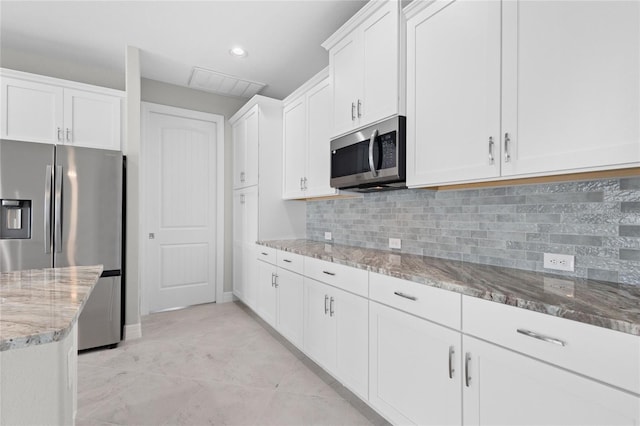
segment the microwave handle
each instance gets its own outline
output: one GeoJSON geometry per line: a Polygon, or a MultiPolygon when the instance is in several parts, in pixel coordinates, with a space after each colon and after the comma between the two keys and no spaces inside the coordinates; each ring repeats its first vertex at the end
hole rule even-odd
{"type": "Polygon", "coordinates": [[[373,176],[377,176],[378,175],[378,171],[375,167],[373,155],[373,149],[376,137],[378,136],[378,129],[374,130],[370,138],[369,145],[369,153],[368,157],[371,173],[372,171],[373,176]]]}

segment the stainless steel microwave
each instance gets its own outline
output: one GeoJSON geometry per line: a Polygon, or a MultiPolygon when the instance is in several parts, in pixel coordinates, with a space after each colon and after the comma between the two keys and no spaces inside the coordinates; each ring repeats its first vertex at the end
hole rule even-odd
{"type": "Polygon", "coordinates": [[[405,116],[395,116],[388,119],[331,141],[331,174],[330,185],[336,188],[364,192],[389,189],[398,189],[406,187],[406,161],[405,154],[406,140],[405,136],[406,120],[405,116]]]}

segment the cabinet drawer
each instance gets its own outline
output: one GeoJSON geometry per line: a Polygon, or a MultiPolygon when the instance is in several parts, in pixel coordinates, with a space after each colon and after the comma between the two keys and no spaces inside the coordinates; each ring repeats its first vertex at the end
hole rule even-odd
{"type": "Polygon", "coordinates": [[[640,395],[640,337],[566,319],[467,296],[463,296],[463,332],[550,363],[636,393],[640,395]]]}
{"type": "Polygon", "coordinates": [[[256,255],[258,259],[267,262],[271,263],[275,265],[277,256],[277,251],[276,249],[260,245],[256,245],[256,255]]]}
{"type": "Polygon", "coordinates": [[[308,277],[368,298],[368,271],[308,257],[304,257],[304,275],[308,277]]]}
{"type": "Polygon", "coordinates": [[[413,282],[371,272],[370,277],[370,299],[443,325],[457,329],[461,329],[461,294],[444,290],[413,282]]]}
{"type": "Polygon", "coordinates": [[[301,274],[303,273],[303,256],[297,254],[284,251],[277,251],[277,266],[284,269],[301,274]]]}

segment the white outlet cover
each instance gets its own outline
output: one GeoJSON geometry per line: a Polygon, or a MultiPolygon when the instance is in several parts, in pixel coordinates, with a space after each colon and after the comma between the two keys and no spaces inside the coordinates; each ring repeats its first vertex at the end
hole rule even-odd
{"type": "Polygon", "coordinates": [[[549,269],[565,271],[573,272],[575,269],[575,257],[572,255],[568,255],[548,253],[544,253],[544,268],[549,269]]]}
{"type": "Polygon", "coordinates": [[[397,238],[389,238],[389,248],[394,249],[401,249],[401,239],[397,238]]]}
{"type": "Polygon", "coordinates": [[[330,232],[325,232],[324,235],[325,240],[332,240],[332,233],[330,232]]]}

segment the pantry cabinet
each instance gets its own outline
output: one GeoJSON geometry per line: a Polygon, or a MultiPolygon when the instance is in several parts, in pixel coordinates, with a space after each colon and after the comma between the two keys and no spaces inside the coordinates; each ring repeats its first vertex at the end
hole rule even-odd
{"type": "Polygon", "coordinates": [[[283,199],[303,199],[334,195],[338,191],[330,186],[330,139],[331,90],[327,68],[302,86],[289,97],[284,100],[283,121],[284,128],[283,137],[284,166],[283,171],[283,199]]]}
{"type": "Polygon", "coordinates": [[[259,139],[259,106],[255,105],[232,125],[234,152],[234,189],[255,185],[258,183],[259,139]]]}
{"type": "Polygon", "coordinates": [[[367,299],[336,288],[310,278],[304,277],[304,351],[328,371],[334,375],[347,387],[359,396],[366,400],[368,393],[368,304],[367,299]]]}
{"type": "Polygon", "coordinates": [[[253,186],[239,191],[234,191],[233,200],[233,277],[234,293],[244,301],[249,307],[256,308],[258,290],[256,276],[256,270],[254,262],[256,248],[255,243],[258,237],[258,194],[257,187],[253,186]]]}
{"type": "Polygon", "coordinates": [[[123,93],[119,91],[4,69],[0,70],[2,114],[0,122],[2,138],[42,143],[61,144],[84,147],[117,150],[121,150],[122,129],[121,122],[123,93]]]}
{"type": "Polygon", "coordinates": [[[363,8],[324,43],[323,47],[329,51],[330,77],[333,94],[333,114],[331,138],[336,137],[358,128],[366,126],[395,114],[404,112],[404,91],[400,90],[404,82],[403,44],[400,35],[403,28],[400,19],[400,2],[393,0],[384,2],[369,2],[363,8]]]}
{"type": "Polygon", "coordinates": [[[640,48],[640,4],[636,2],[539,2],[535,1],[473,2],[438,0],[433,2],[414,2],[405,8],[407,34],[407,185],[413,187],[567,173],[636,166],[640,161],[640,63],[638,59],[640,48]]]}

